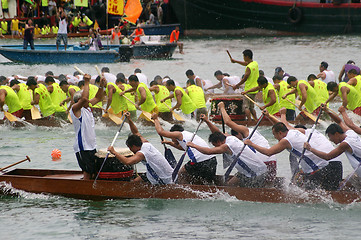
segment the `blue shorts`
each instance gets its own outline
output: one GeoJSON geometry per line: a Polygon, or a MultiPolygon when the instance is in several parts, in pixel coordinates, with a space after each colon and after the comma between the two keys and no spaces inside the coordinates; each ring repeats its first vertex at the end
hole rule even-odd
{"type": "Polygon", "coordinates": [[[59,33],[57,34],[56,45],[60,45],[61,41],[62,39],[65,46],[66,44],[67,46],[68,42],[67,34],[63,34],[59,33]]]}

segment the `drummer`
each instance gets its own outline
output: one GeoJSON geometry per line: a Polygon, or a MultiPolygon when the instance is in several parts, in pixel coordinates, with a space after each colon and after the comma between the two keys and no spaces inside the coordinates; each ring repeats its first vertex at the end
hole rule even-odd
{"type": "MultiPolygon", "coordinates": [[[[120,154],[115,151],[114,147],[110,146],[108,149],[111,153],[115,155],[118,160],[124,164],[128,165],[132,165],[141,162],[146,166],[147,171],[145,176],[139,176],[133,180],[137,182],[141,181],[148,182],[154,185],[172,184],[172,176],[173,170],[164,156],[150,143],[140,134],[137,128],[130,118],[128,122],[132,133],[126,141],[126,144],[129,148],[134,154],[134,155],[130,157],[126,157],[120,154]]],[[[129,117],[131,113],[127,112],[127,116],[129,117]]]]}

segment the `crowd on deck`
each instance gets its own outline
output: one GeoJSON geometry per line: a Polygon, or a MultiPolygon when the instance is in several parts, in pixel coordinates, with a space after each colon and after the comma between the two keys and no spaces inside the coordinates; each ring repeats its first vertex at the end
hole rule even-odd
{"type": "Polygon", "coordinates": [[[69,113],[75,128],[76,138],[74,149],[80,166],[84,172],[84,179],[93,179],[96,173],[93,160],[96,149],[94,126],[94,118],[100,117],[103,113],[120,118],[126,113],[133,135],[128,137],[126,144],[135,155],[129,158],[121,157],[111,146],[109,150],[124,164],[146,163],[147,169],[146,178],[136,178],[136,181],[149,181],[153,184],[188,183],[198,183],[215,184],[216,178],[217,154],[224,154],[223,164],[225,168],[231,166],[236,168],[237,172],[232,178],[226,178],[225,184],[246,187],[264,187],[273,185],[277,173],[276,154],[284,150],[289,150],[293,182],[307,189],[321,188],[328,190],[337,190],[342,180],[342,164],[338,155],[345,153],[356,173],[350,181],[353,187],[360,188],[361,164],[361,128],[352,123],[346,112],[347,109],[361,116],[361,79],[360,70],[352,60],[348,61],[340,72],[337,83],[335,74],[324,61],[319,65],[319,74],[310,74],[306,80],[299,80],[284,71],[281,67],[276,67],[274,78],[267,78],[253,59],[253,52],[247,48],[243,53],[244,60],[235,60],[229,54],[231,62],[246,66],[243,77],[233,76],[218,70],[213,74],[219,83],[214,85],[208,80],[201,79],[190,69],[185,72],[188,79],[184,88],[168,76],[155,76],[153,82],[137,68],[127,79],[123,73],[112,74],[107,67],[102,68],[101,75],[83,75],[78,71],[71,76],[62,75],[56,76],[51,71],[42,76],[21,77],[23,76],[0,77],[0,108],[7,104],[8,112],[19,118],[32,119],[31,110],[38,104],[43,117],[50,119],[57,118],[67,119],[69,113]],[[217,106],[225,124],[231,128],[231,135],[221,131],[207,118],[206,96],[216,88],[222,88],[226,94],[244,95],[243,110],[249,122],[262,120],[265,116],[273,123],[272,132],[278,143],[272,146],[268,142],[256,129],[258,125],[253,129],[233,122],[229,115],[229,110],[222,101],[217,106]],[[190,161],[181,168],[172,166],[159,151],[140,134],[133,121],[137,119],[137,109],[142,112],[139,117],[154,122],[157,134],[172,140],[162,142],[187,152],[190,161]],[[202,138],[185,130],[181,125],[176,124],[168,131],[161,126],[159,118],[168,121],[180,120],[175,111],[179,110],[185,115],[192,115],[199,123],[205,122],[211,131],[209,142],[215,147],[210,147],[202,138]],[[329,139],[315,129],[306,129],[304,125],[293,126],[288,122],[295,119],[295,105],[300,112],[296,119],[302,120],[308,118],[317,124],[319,114],[324,111],[336,122],[328,127],[326,131],[329,139]],[[339,109],[344,122],[327,105],[337,94],[341,97],[342,105],[339,109]],[[259,119],[254,108],[256,94],[261,91],[264,105],[259,107],[263,115],[259,119]],[[335,148],[331,142],[338,144],[335,148]]]}

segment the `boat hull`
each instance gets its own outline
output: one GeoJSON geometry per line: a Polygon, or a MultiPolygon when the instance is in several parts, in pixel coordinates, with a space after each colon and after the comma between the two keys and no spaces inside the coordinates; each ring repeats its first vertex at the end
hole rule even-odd
{"type": "Polygon", "coordinates": [[[0,54],[1,54],[8,59],[14,62],[19,62],[31,64],[64,64],[87,63],[112,63],[122,61],[129,61],[129,54],[120,56],[123,52],[128,50],[126,49],[119,49],[119,51],[112,50],[106,51],[71,50],[73,47],[73,45],[69,45],[67,51],[65,51],[63,46],[59,47],[60,51],[57,51],[55,45],[36,45],[34,50],[24,50],[21,45],[4,45],[0,47],[0,54]]]}
{"type": "MultiPolygon", "coordinates": [[[[304,192],[288,191],[283,189],[271,188],[245,188],[224,186],[206,185],[173,185],[153,186],[149,184],[140,182],[112,181],[98,180],[93,188],[93,180],[81,180],[82,175],[80,171],[62,170],[17,169],[16,169],[0,176],[0,182],[5,182],[9,184],[14,188],[25,191],[35,193],[45,193],[70,197],[86,199],[136,199],[147,198],[170,199],[201,199],[219,196],[234,197],[240,200],[261,202],[284,203],[309,203],[329,201],[345,204],[361,201],[359,192],[348,191],[318,192],[304,192]]],[[[2,191],[6,193],[10,190],[3,187],[2,191]]]]}
{"type": "Polygon", "coordinates": [[[138,59],[154,59],[171,58],[178,44],[174,43],[164,43],[165,44],[144,45],[146,44],[136,45],[132,46],[133,50],[133,58],[138,59]]]}
{"type": "Polygon", "coordinates": [[[189,30],[200,29],[220,30],[225,29],[232,30],[250,28],[254,28],[281,31],[287,33],[305,33],[330,34],[361,33],[361,6],[357,3],[344,4],[320,3],[311,2],[276,0],[229,0],[225,1],[217,0],[170,0],[173,9],[177,9],[175,13],[185,31],[189,30]]]}

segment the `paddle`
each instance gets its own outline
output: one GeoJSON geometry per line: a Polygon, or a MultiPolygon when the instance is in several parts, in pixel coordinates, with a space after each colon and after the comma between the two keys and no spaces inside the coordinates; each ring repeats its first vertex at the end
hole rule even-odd
{"type": "Polygon", "coordinates": [[[37,107],[33,106],[31,109],[31,115],[33,120],[39,119],[42,118],[39,110],[37,107]]]}
{"type": "MultiPolygon", "coordinates": [[[[101,166],[95,179],[93,183],[93,187],[95,190],[96,186],[96,180],[97,180],[102,169],[110,153],[109,150],[101,166]]],[[[123,114],[124,118],[124,120],[120,126],[120,127],[115,136],[110,146],[113,146],[123,126],[127,117],[125,114],[123,114]]]]}
{"type": "MultiPolygon", "coordinates": [[[[177,164],[177,162],[171,150],[172,149],[167,148],[165,143],[163,143],[163,144],[165,150],[165,154],[164,152],[165,157],[169,163],[172,168],[174,168],[177,164]]],[[[160,136],[161,140],[164,141],[164,140],[163,136],[160,136]]]]}
{"type": "Polygon", "coordinates": [[[80,69],[76,66],[74,64],[73,68],[74,66],[74,70],[75,68],[81,75],[85,75],[85,73],[80,69]]]}
{"type": "MultiPolygon", "coordinates": [[[[151,113],[143,111],[144,110],[141,110],[142,112],[140,116],[139,117],[139,118],[143,118],[148,121],[150,121],[154,123],[154,120],[151,119],[151,113]]],[[[137,105],[131,100],[127,97],[123,95],[122,95],[123,97],[135,106],[137,105]]]]}
{"type": "MultiPolygon", "coordinates": [[[[250,101],[255,104],[255,105],[261,109],[261,106],[248,96],[246,94],[242,95],[244,96],[250,101]]],[[[270,114],[268,115],[273,119],[278,122],[280,120],[278,119],[274,116],[270,114]]]]}
{"type": "MultiPolygon", "coordinates": [[[[307,140],[307,142],[308,144],[316,128],[316,126],[322,113],[322,107],[319,113],[311,130],[311,132],[307,140]]],[[[300,157],[298,162],[298,166],[299,166],[302,160],[306,150],[306,148],[303,148],[303,150],[300,157]]],[[[293,174],[292,179],[291,177],[292,181],[293,181],[295,177],[295,176],[297,173],[297,172],[296,170],[293,174]]]]}
{"type": "Polygon", "coordinates": [[[226,51],[230,59],[232,59],[230,52],[227,50],[226,51]]]}
{"type": "Polygon", "coordinates": [[[31,162],[30,158],[27,156],[26,155],[26,159],[22,160],[10,165],[0,169],[0,171],[2,171],[16,165],[21,163],[25,161],[27,161],[31,162]]]}
{"type": "Polygon", "coordinates": [[[114,123],[118,125],[122,124],[123,120],[121,119],[122,118],[113,113],[113,111],[111,107],[110,109],[108,109],[107,113],[104,114],[103,117],[107,117],[111,119],[114,123]]]}
{"type": "MultiPolygon", "coordinates": [[[[223,167],[224,169],[228,167],[232,162],[232,161],[229,156],[228,154],[224,153],[222,154],[223,160],[223,167]]],[[[222,113],[221,114],[222,130],[224,134],[225,132],[225,125],[222,113]]]]}
{"type": "MultiPolygon", "coordinates": [[[[181,166],[184,160],[186,154],[189,148],[187,145],[185,152],[182,155],[175,168],[174,169],[173,173],[172,174],[172,179],[174,183],[176,179],[181,166]]],[[[199,128],[203,121],[203,119],[201,119],[190,141],[191,142],[192,142],[199,129],[199,128]]]]}
{"type": "Polygon", "coordinates": [[[4,116],[11,122],[15,122],[20,120],[17,118],[17,117],[10,113],[6,111],[4,111],[4,116]]]}
{"type": "Polygon", "coordinates": [[[341,183],[338,189],[338,191],[342,190],[346,185],[347,183],[356,172],[360,167],[361,166],[361,162],[360,162],[351,174],[349,174],[347,178],[342,182],[341,183]]]}
{"type": "Polygon", "coordinates": [[[183,121],[185,121],[180,115],[173,111],[171,109],[164,101],[163,103],[172,113],[172,114],[177,121],[185,122],[183,121]]]}
{"type": "MultiPolygon", "coordinates": [[[[315,122],[316,120],[316,116],[315,116],[310,113],[305,109],[303,109],[302,112],[309,118],[313,121],[315,122]]],[[[294,105],[298,108],[300,106],[298,105],[287,98],[285,98],[285,99],[294,105]]]]}
{"type": "MultiPolygon", "coordinates": [[[[224,179],[226,183],[228,179],[231,172],[235,166],[238,160],[238,159],[247,145],[244,144],[242,148],[238,154],[234,157],[233,161],[227,170],[224,176],[224,179]]],[[[251,133],[247,138],[247,139],[251,139],[251,138],[255,132],[259,125],[265,115],[265,114],[262,113],[262,115],[259,119],[256,125],[251,133]]]]}

